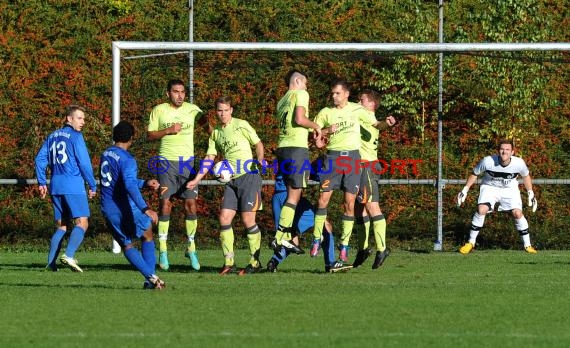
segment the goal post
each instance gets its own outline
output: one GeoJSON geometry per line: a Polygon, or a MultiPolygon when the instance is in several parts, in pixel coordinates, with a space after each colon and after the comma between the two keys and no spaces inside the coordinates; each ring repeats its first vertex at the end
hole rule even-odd
{"type": "MultiPolygon", "coordinates": [[[[440,54],[439,90],[442,90],[442,67],[443,53],[501,52],[546,51],[556,52],[570,51],[570,43],[560,42],[525,43],[345,43],[275,42],[154,42],[132,41],[113,41],[112,46],[112,120],[113,126],[120,121],[121,109],[120,103],[121,83],[121,52],[127,50],[182,51],[263,51],[340,52],[357,52],[411,53],[429,53],[440,54]]],[[[443,250],[437,244],[441,242],[443,226],[442,217],[442,190],[445,184],[459,184],[452,180],[443,179],[443,166],[438,165],[437,180],[397,180],[398,183],[411,183],[411,181],[418,181],[417,184],[429,184],[436,185],[438,189],[437,202],[437,240],[433,250],[443,250]]],[[[443,129],[442,125],[443,113],[438,118],[438,139],[442,139],[443,129]]],[[[559,184],[567,184],[567,180],[558,183],[556,179],[543,179],[544,183],[559,184]]],[[[438,141],[438,163],[442,161],[441,141],[438,141]]]]}

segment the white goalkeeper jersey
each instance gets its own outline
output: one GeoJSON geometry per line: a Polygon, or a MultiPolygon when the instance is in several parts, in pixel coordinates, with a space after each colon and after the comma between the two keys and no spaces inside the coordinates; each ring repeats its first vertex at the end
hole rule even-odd
{"type": "Polygon", "coordinates": [[[500,163],[500,159],[499,155],[494,155],[492,156],[487,156],[480,161],[477,166],[473,169],[473,173],[478,176],[484,174],[481,185],[486,185],[503,188],[511,187],[510,188],[518,187],[518,183],[517,178],[519,175],[524,176],[529,176],[529,171],[524,159],[512,155],[510,163],[506,166],[502,166],[500,163]]]}

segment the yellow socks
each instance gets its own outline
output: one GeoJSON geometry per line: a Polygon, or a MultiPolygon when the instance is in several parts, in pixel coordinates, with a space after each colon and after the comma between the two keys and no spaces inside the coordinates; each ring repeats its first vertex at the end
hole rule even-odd
{"type": "Polygon", "coordinates": [[[222,249],[224,255],[225,261],[226,266],[234,266],[234,251],[233,247],[234,241],[234,233],[231,224],[227,226],[221,226],[220,234],[220,238],[222,249]]]}
{"type": "Polygon", "coordinates": [[[386,248],[386,221],[383,214],[379,215],[371,218],[373,227],[375,241],[377,250],[383,252],[386,248]]]}
{"type": "Polygon", "coordinates": [[[318,208],[316,212],[314,222],[314,239],[318,239],[321,240],[324,227],[324,224],[326,220],[327,214],[327,209],[325,208],[318,208]]]}
{"type": "Polygon", "coordinates": [[[359,250],[363,250],[368,248],[369,244],[368,238],[369,239],[370,220],[368,216],[365,216],[363,220],[364,221],[359,221],[356,225],[358,240],[358,246],[359,250]]]}
{"type": "Polygon", "coordinates": [[[349,245],[349,241],[353,230],[355,220],[356,219],[352,216],[343,215],[341,219],[342,221],[342,226],[341,239],[340,244],[343,245],[349,245]]]}
{"type": "Polygon", "coordinates": [[[251,257],[249,263],[255,267],[259,267],[259,257],[261,242],[261,233],[257,225],[247,228],[247,235],[251,257]]]}
{"type": "Polygon", "coordinates": [[[158,224],[159,249],[160,252],[164,252],[167,251],[167,241],[169,226],[169,222],[170,216],[160,216],[158,224]]]}
{"type": "Polygon", "coordinates": [[[195,215],[187,215],[185,221],[186,233],[188,238],[188,242],[187,249],[188,252],[193,252],[196,250],[195,243],[195,235],[197,228],[197,216],[195,215]]]}

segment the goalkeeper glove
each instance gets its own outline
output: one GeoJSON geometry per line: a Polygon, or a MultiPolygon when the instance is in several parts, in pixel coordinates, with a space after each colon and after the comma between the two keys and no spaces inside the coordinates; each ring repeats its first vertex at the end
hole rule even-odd
{"type": "Polygon", "coordinates": [[[530,191],[527,191],[528,197],[528,206],[531,207],[532,207],[532,211],[533,213],[536,212],[538,204],[534,193],[532,190],[528,190],[530,191]]]}
{"type": "Polygon", "coordinates": [[[457,195],[457,206],[459,207],[461,206],[464,201],[465,203],[466,198],[469,188],[466,186],[465,185],[461,192],[457,195]]]}

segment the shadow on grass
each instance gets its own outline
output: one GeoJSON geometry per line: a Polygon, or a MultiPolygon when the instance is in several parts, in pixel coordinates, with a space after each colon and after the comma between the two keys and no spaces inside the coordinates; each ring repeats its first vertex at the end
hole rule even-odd
{"type": "MultiPolygon", "coordinates": [[[[63,284],[60,282],[55,282],[51,284],[41,283],[8,283],[0,282],[0,286],[19,287],[44,288],[66,288],[89,289],[111,289],[115,290],[119,289],[126,290],[132,290],[137,288],[130,286],[113,286],[108,284],[102,283],[98,284],[88,283],[77,284],[79,283],[69,284],[63,284]]],[[[140,288],[142,291],[142,281],[140,288]]]]}
{"type": "MultiPolygon", "coordinates": [[[[162,271],[158,270],[161,274],[176,273],[185,273],[208,274],[217,274],[221,271],[222,267],[202,265],[199,271],[193,270],[190,266],[182,265],[170,265],[170,269],[167,271],[162,271]]],[[[285,269],[283,270],[279,269],[276,273],[287,274],[298,274],[302,273],[309,274],[321,274],[325,273],[324,270],[312,269],[285,269]]],[[[237,275],[245,267],[241,267],[237,266],[231,275],[237,275]]],[[[265,267],[258,274],[267,274],[269,273],[265,267]]],[[[243,276],[254,276],[258,273],[254,274],[247,274],[243,276]]]]}
{"type": "MultiPolygon", "coordinates": [[[[218,274],[222,267],[210,266],[201,266],[200,270],[196,271],[188,265],[171,265],[168,271],[160,270],[157,266],[157,272],[161,274],[177,273],[214,274],[218,274]]],[[[80,265],[84,272],[126,271],[135,271],[134,267],[129,264],[99,263],[101,264],[82,264],[80,265]]],[[[0,264],[0,270],[43,272],[51,272],[46,269],[46,265],[42,263],[27,263],[15,264],[6,263],[4,264],[0,264]]],[[[287,274],[297,274],[301,273],[310,274],[325,274],[324,270],[316,269],[286,269],[282,270],[278,270],[278,273],[287,274]]],[[[73,272],[66,266],[62,265],[58,265],[58,272],[73,272]]],[[[238,274],[244,267],[236,267],[236,270],[232,273],[238,274]]],[[[263,268],[260,273],[268,273],[265,267],[263,268]]]]}
{"type": "MultiPolygon", "coordinates": [[[[80,267],[84,270],[94,270],[98,271],[111,270],[131,270],[135,269],[129,264],[81,264],[80,267]]],[[[44,271],[48,272],[46,269],[46,264],[42,263],[22,263],[20,264],[0,264],[0,269],[11,270],[19,270],[40,271],[44,271]]],[[[58,265],[58,270],[70,270],[67,266],[62,265],[58,265]]]]}
{"type": "Polygon", "coordinates": [[[413,249],[405,250],[411,253],[423,254],[427,254],[431,253],[431,250],[426,248],[415,248],[417,249],[413,249]]]}
{"type": "MultiPolygon", "coordinates": [[[[547,263],[545,262],[530,261],[524,262],[518,261],[520,262],[513,262],[513,264],[526,265],[541,265],[547,263]]],[[[552,262],[552,264],[563,265],[570,265],[570,260],[566,261],[556,261],[552,262]]]]}

